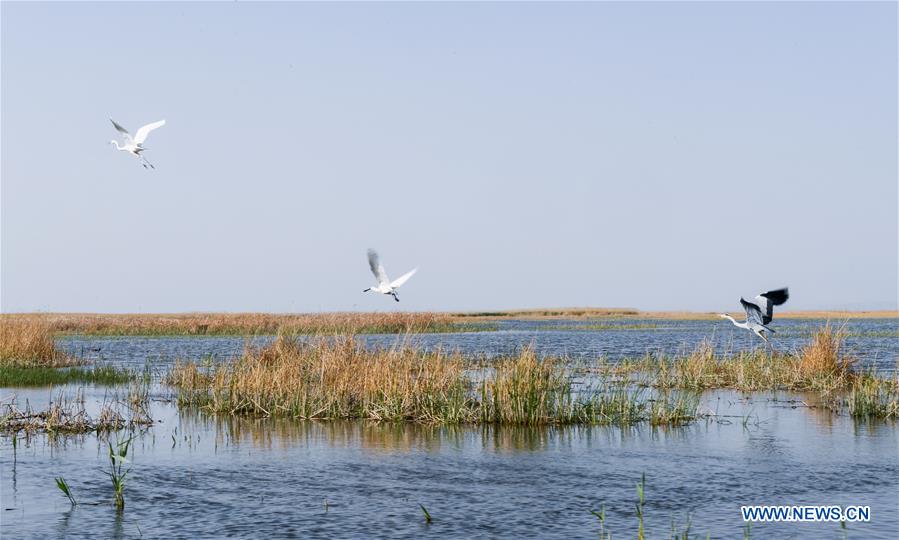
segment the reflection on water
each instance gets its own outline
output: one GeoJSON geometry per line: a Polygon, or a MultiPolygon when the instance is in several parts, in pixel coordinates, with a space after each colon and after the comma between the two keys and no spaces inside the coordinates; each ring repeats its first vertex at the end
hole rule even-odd
{"type": "MultiPolygon", "coordinates": [[[[590,511],[605,505],[612,536],[631,536],[636,529],[634,484],[644,471],[647,476],[646,522],[653,538],[667,534],[673,521],[684,525],[690,512],[695,533],[727,538],[741,536],[740,504],[871,504],[875,518],[871,523],[849,525],[850,538],[893,538],[899,522],[895,509],[899,499],[899,426],[894,422],[861,423],[808,406],[807,396],[790,393],[752,394],[717,392],[704,395],[702,407],[718,415],[686,426],[659,428],[644,424],[627,427],[591,427],[435,426],[346,421],[322,422],[258,418],[221,418],[179,409],[161,398],[151,402],[156,424],[135,439],[124,514],[117,517],[108,480],[101,472],[108,462],[103,440],[90,436],[20,439],[14,454],[9,437],[0,438],[3,537],[20,538],[56,536],[103,537],[337,536],[454,537],[490,536],[571,538],[594,536],[599,529],[590,511]],[[64,476],[81,504],[73,509],[54,485],[54,476],[64,476]],[[435,519],[431,526],[424,526],[418,504],[425,504],[435,519]]],[[[821,538],[839,536],[839,527],[831,524],[755,525],[753,537],[821,538]]],[[[47,389],[19,390],[18,400],[47,401],[47,389]]],[[[106,390],[88,387],[86,400],[101,401],[106,390]]]]}

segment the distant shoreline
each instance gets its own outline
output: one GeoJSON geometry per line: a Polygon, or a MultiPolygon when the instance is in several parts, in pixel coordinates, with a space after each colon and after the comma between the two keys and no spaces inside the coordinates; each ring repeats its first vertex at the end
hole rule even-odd
{"type": "MultiPolygon", "coordinates": [[[[0,319],[28,317],[51,318],[58,317],[69,318],[82,316],[101,319],[112,318],[137,318],[148,319],[157,318],[218,317],[237,317],[256,316],[277,318],[303,316],[370,315],[427,314],[465,320],[481,319],[488,320],[511,319],[569,319],[574,318],[619,319],[711,320],[719,318],[716,312],[672,311],[645,311],[629,308],[571,308],[541,308],[461,311],[384,312],[380,311],[364,312],[298,312],[292,313],[270,312],[210,312],[200,311],[144,313],[77,312],[18,312],[0,313],[0,319]]],[[[879,319],[899,318],[899,310],[798,310],[794,311],[778,311],[775,317],[785,319],[879,319]]],[[[736,316],[743,316],[743,311],[732,310],[726,313],[736,316]]]]}
{"type": "MultiPolygon", "coordinates": [[[[452,316],[464,319],[482,319],[487,320],[510,319],[564,319],[579,318],[602,319],[652,319],[675,320],[711,320],[718,319],[717,312],[663,311],[646,311],[624,308],[541,308],[536,309],[457,312],[450,312],[452,316]]],[[[850,319],[860,319],[899,318],[899,311],[893,310],[850,311],[844,310],[799,310],[797,311],[778,311],[775,318],[788,319],[829,319],[833,320],[850,319]]],[[[727,313],[735,317],[744,317],[743,311],[731,311],[727,313]]]]}

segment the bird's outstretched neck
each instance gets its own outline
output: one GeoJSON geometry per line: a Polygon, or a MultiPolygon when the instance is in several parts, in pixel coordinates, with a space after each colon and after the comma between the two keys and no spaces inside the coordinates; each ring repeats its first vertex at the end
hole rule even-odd
{"type": "Polygon", "coordinates": [[[118,142],[114,140],[112,140],[111,139],[110,144],[115,146],[117,150],[125,150],[125,148],[120,146],[118,142]]]}
{"type": "Polygon", "coordinates": [[[723,318],[725,318],[729,320],[736,326],[741,328],[745,328],[745,324],[737,321],[733,318],[730,316],[726,314],[720,314],[719,316],[723,318]]]}

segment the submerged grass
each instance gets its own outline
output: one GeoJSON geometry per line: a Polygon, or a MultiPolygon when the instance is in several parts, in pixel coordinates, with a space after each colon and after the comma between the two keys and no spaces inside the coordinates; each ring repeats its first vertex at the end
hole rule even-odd
{"type": "MultiPolygon", "coordinates": [[[[635,483],[636,493],[636,500],[634,504],[634,508],[637,521],[636,529],[633,533],[638,540],[644,540],[648,537],[653,538],[667,538],[671,540],[688,540],[694,538],[702,538],[691,534],[692,523],[691,516],[687,514],[685,526],[681,529],[672,517],[671,528],[668,534],[662,535],[655,534],[649,535],[645,524],[646,506],[646,475],[644,471],[639,481],[635,483]]],[[[613,536],[609,528],[605,506],[603,503],[598,511],[591,509],[590,513],[597,518],[599,527],[598,536],[600,540],[611,540],[613,536]]],[[[708,534],[704,537],[708,539],[712,536],[708,534]]]]}
{"type": "Polygon", "coordinates": [[[78,367],[62,368],[39,366],[29,367],[0,365],[0,387],[42,386],[75,383],[81,383],[111,385],[123,384],[133,380],[137,377],[129,370],[108,365],[102,365],[89,368],[78,367]]]}
{"type": "MultiPolygon", "coordinates": [[[[47,328],[47,334],[58,333],[115,336],[138,335],[231,335],[318,334],[427,333],[489,330],[495,328],[489,324],[459,323],[450,314],[430,313],[337,313],[303,314],[229,313],[186,313],[180,314],[9,314],[0,316],[4,324],[17,324],[40,325],[47,328]]],[[[45,342],[44,346],[52,345],[52,342],[45,342]]]]}
{"type": "Polygon", "coordinates": [[[576,388],[564,361],[551,358],[540,359],[531,349],[492,361],[485,367],[456,353],[425,352],[410,348],[387,350],[366,350],[351,337],[318,340],[302,343],[282,335],[272,344],[259,348],[247,348],[240,358],[205,369],[195,362],[179,363],[167,377],[167,382],[179,388],[179,405],[198,407],[220,414],[242,414],[323,419],[363,419],[448,424],[479,423],[529,425],[566,424],[629,424],[649,420],[659,423],[680,423],[695,418],[697,401],[667,401],[657,412],[641,392],[601,385],[576,388]]]}

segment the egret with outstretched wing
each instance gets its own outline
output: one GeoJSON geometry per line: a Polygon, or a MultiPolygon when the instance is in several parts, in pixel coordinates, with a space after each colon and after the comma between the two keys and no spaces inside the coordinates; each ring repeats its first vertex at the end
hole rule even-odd
{"type": "Polygon", "coordinates": [[[138,129],[133,138],[128,131],[114,120],[110,119],[115,128],[123,137],[124,141],[124,145],[120,145],[117,141],[111,139],[110,144],[115,146],[119,150],[128,152],[138,158],[144,168],[156,168],[150,164],[142,154],[145,149],[143,144],[150,132],[165,125],[165,119],[145,125],[138,129]]]}
{"type": "Polygon", "coordinates": [[[767,342],[767,333],[776,333],[768,325],[773,319],[773,308],[785,303],[789,297],[788,288],[784,288],[766,292],[759,295],[749,302],[741,297],[740,301],[746,313],[746,321],[742,322],[738,322],[727,314],[719,314],[720,317],[728,319],[737,327],[747,329],[751,331],[767,342]]]}
{"type": "Polygon", "coordinates": [[[366,288],[363,292],[375,292],[390,295],[399,303],[398,296],[396,290],[417,272],[417,268],[410,271],[395,280],[391,282],[383,266],[380,262],[377,252],[370,248],[367,253],[370,268],[378,283],[375,287],[366,288]]]}

